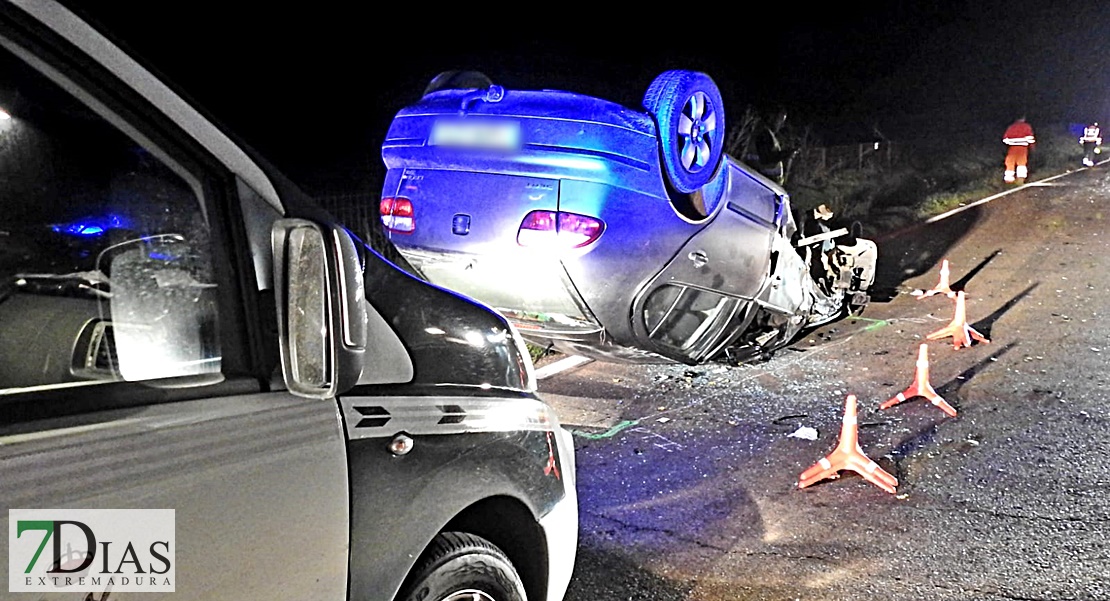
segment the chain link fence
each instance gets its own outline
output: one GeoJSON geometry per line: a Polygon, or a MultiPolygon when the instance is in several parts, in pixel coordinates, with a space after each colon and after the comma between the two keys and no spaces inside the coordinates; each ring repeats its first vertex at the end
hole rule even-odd
{"type": "Polygon", "coordinates": [[[904,160],[901,146],[892,142],[884,141],[845,145],[818,147],[804,147],[794,158],[790,166],[790,172],[793,178],[815,179],[828,176],[842,171],[875,172],[886,171],[896,166],[904,160]]]}

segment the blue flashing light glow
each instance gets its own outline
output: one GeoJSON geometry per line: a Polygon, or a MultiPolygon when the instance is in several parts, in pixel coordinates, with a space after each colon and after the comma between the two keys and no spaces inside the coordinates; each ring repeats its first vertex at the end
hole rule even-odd
{"type": "Polygon", "coordinates": [[[51,226],[54,232],[65,234],[85,237],[98,236],[106,231],[102,227],[95,225],[80,223],[70,223],[72,224],[57,225],[51,226]]]}
{"type": "Polygon", "coordinates": [[[111,229],[130,228],[130,221],[118,215],[109,214],[101,217],[88,217],[64,224],[58,224],[51,226],[52,231],[63,234],[84,237],[94,237],[99,236],[111,229]]]}

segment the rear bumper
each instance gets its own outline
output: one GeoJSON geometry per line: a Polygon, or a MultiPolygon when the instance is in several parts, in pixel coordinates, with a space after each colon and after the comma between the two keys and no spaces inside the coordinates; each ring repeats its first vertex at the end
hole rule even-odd
{"type": "Polygon", "coordinates": [[[530,341],[552,339],[589,340],[598,338],[603,329],[577,291],[560,261],[532,253],[515,253],[505,256],[472,255],[463,253],[425,251],[399,247],[403,256],[432,283],[472,298],[500,312],[513,324],[524,338],[530,341]]]}

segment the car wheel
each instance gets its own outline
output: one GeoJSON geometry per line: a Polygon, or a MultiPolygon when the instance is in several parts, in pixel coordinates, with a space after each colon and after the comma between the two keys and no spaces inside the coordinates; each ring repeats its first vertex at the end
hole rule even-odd
{"type": "Polygon", "coordinates": [[[466,533],[448,532],[437,536],[417,564],[406,588],[400,599],[407,601],[526,601],[526,594],[522,581],[506,555],[486,539],[466,533]]]}
{"type": "Polygon", "coordinates": [[[482,72],[462,70],[448,70],[440,73],[433,78],[426,87],[423,93],[424,96],[444,89],[488,89],[493,83],[491,79],[482,72]]]}
{"type": "Polygon", "coordinates": [[[642,104],[655,120],[659,134],[662,158],[668,180],[673,188],[683,193],[691,193],[710,182],[721,162],[726,132],[722,97],[715,82],[705,73],[682,70],[670,70],[657,76],[645,94],[642,104]]]}

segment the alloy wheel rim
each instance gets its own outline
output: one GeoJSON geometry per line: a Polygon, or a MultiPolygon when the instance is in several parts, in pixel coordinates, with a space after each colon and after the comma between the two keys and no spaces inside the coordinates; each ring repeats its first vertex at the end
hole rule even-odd
{"type": "Polygon", "coordinates": [[[712,138],[716,130],[716,113],[713,106],[705,92],[696,92],[687,100],[679,117],[678,130],[682,148],[680,154],[683,167],[690,171],[695,171],[705,167],[709,162],[712,149],[712,138]]]}

